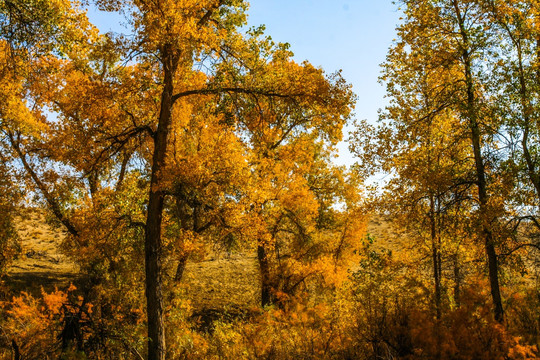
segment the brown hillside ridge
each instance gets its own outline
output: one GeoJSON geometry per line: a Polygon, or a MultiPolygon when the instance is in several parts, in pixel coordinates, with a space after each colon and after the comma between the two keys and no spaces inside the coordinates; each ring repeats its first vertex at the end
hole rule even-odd
{"type": "MultiPolygon", "coordinates": [[[[62,289],[67,287],[76,280],[78,273],[77,265],[61,252],[61,242],[66,238],[61,228],[54,228],[47,224],[44,211],[36,209],[25,209],[16,220],[16,226],[20,239],[21,251],[8,270],[6,281],[10,288],[15,292],[25,291],[37,296],[41,295],[41,288],[48,292],[52,291],[56,288],[62,289]]],[[[209,309],[250,308],[258,305],[259,281],[255,254],[231,254],[225,257],[212,253],[208,258],[201,261],[189,261],[186,267],[186,271],[181,285],[186,289],[186,296],[191,302],[195,311],[202,311],[209,309]]]]}
{"type": "MultiPolygon", "coordinates": [[[[260,282],[255,253],[236,253],[225,256],[213,251],[205,259],[188,261],[181,286],[185,288],[185,297],[189,299],[196,314],[210,310],[218,312],[244,310],[256,308],[260,300],[260,282]]],[[[8,270],[7,282],[14,292],[24,291],[37,295],[41,295],[41,288],[48,292],[53,291],[55,287],[63,289],[76,280],[78,273],[77,265],[61,252],[61,243],[65,236],[61,228],[54,228],[47,224],[44,211],[36,209],[28,209],[23,211],[17,219],[16,227],[21,241],[21,253],[8,270]]],[[[395,242],[396,235],[389,222],[381,216],[373,216],[368,225],[368,230],[376,239],[374,247],[378,249],[383,248],[395,251],[400,248],[395,242]]]]}
{"type": "MultiPolygon", "coordinates": [[[[77,265],[61,252],[61,243],[65,236],[61,228],[54,228],[47,224],[44,211],[37,209],[27,209],[22,211],[15,224],[21,241],[21,253],[8,270],[7,283],[15,292],[26,291],[36,295],[41,294],[41,286],[46,291],[52,291],[56,287],[60,289],[67,287],[70,283],[75,281],[78,273],[77,265]]],[[[186,271],[182,284],[186,289],[186,297],[191,300],[193,308],[197,311],[206,309],[251,308],[257,306],[260,289],[260,283],[255,254],[231,254],[225,257],[215,253],[200,261],[189,261],[186,267],[186,271]]],[[[375,246],[392,249],[396,248],[393,239],[395,235],[388,221],[379,216],[374,216],[369,223],[368,230],[377,240],[375,246]]]]}
{"type": "Polygon", "coordinates": [[[192,302],[194,309],[213,308],[217,309],[238,308],[247,308],[256,307],[259,302],[260,283],[256,259],[254,255],[250,256],[243,254],[234,254],[225,258],[212,258],[204,261],[188,263],[184,280],[183,280],[187,286],[187,296],[192,302]]]}
{"type": "Polygon", "coordinates": [[[374,248],[379,250],[383,248],[389,250],[395,251],[399,251],[401,247],[399,243],[399,240],[402,234],[402,233],[395,228],[392,224],[391,220],[386,217],[385,215],[374,214],[369,216],[369,220],[367,224],[367,233],[371,235],[375,239],[374,248]]]}
{"type": "MultiPolygon", "coordinates": [[[[8,270],[7,282],[14,291],[26,291],[37,295],[41,293],[41,286],[47,291],[52,291],[55,287],[64,288],[74,281],[78,273],[77,265],[61,252],[61,243],[66,235],[60,229],[56,229],[47,224],[43,210],[33,209],[25,209],[16,220],[16,227],[20,238],[21,248],[21,253],[8,270]]],[[[192,261],[188,262],[183,282],[188,289],[186,296],[191,300],[195,309],[236,307],[249,308],[254,306],[258,303],[259,281],[255,254],[233,254],[226,257],[212,256],[202,261],[192,261]]],[[[370,231],[379,241],[377,245],[381,246],[381,240],[389,237],[392,230],[386,221],[376,217],[369,223],[370,231]]]]}
{"type": "Polygon", "coordinates": [[[60,245],[65,236],[60,229],[55,229],[48,225],[43,211],[36,209],[24,209],[16,219],[15,225],[20,239],[21,252],[7,271],[7,284],[15,291],[25,291],[36,295],[41,293],[41,286],[46,291],[52,291],[55,287],[60,288],[67,287],[77,276],[77,266],[61,252],[60,245]]]}

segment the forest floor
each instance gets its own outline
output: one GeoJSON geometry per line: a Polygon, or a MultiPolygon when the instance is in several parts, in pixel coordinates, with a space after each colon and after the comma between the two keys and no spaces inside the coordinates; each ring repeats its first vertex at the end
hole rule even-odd
{"type": "MultiPolygon", "coordinates": [[[[27,210],[17,218],[16,225],[20,240],[21,251],[18,257],[7,271],[6,283],[14,294],[23,291],[28,292],[36,296],[40,294],[42,289],[48,292],[52,291],[56,288],[64,289],[77,279],[78,272],[76,264],[62,254],[61,246],[64,236],[61,231],[53,228],[47,224],[43,212],[36,210],[27,210]]],[[[190,300],[195,312],[207,309],[248,309],[257,307],[260,290],[256,254],[243,254],[239,253],[225,254],[213,253],[203,260],[188,262],[183,279],[186,298],[190,300]]],[[[371,221],[368,226],[368,232],[377,238],[383,237],[388,231],[388,226],[385,221],[377,218],[371,221]]]]}

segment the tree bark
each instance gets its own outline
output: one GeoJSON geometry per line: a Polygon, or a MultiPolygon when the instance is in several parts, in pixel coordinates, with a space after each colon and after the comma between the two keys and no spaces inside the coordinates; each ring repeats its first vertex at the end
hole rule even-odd
{"type": "Polygon", "coordinates": [[[437,228],[437,214],[435,201],[435,197],[432,193],[430,196],[430,212],[429,216],[430,220],[430,232],[432,251],[433,274],[434,278],[434,299],[436,314],[435,336],[436,340],[436,354],[435,358],[438,360],[441,358],[441,345],[442,341],[441,336],[440,322],[441,316],[441,282],[440,249],[439,238],[437,228]]]}
{"type": "Polygon", "coordinates": [[[186,267],[188,258],[187,254],[183,254],[178,261],[178,263],[176,269],[174,280],[177,284],[178,283],[182,280],[184,271],[186,267]]]}
{"type": "Polygon", "coordinates": [[[164,86],[161,98],[161,104],[158,127],[155,136],[150,190],[145,235],[145,258],[148,336],[148,360],[164,360],[166,352],[165,329],[163,319],[162,276],[162,252],[161,229],[165,193],[160,187],[162,174],[165,164],[167,145],[172,121],[173,93],[173,78],[176,67],[176,62],[169,46],[164,46],[162,50],[162,59],[164,75],[164,86]]]}
{"type": "Polygon", "coordinates": [[[270,266],[265,246],[263,244],[259,244],[257,249],[257,253],[260,271],[261,277],[261,306],[263,307],[268,306],[274,304],[275,300],[275,296],[270,271],[270,266]]]}
{"type": "Polygon", "coordinates": [[[11,145],[16,152],[23,165],[23,166],[34,182],[44,197],[50,209],[58,220],[62,223],[75,240],[78,241],[78,232],[71,222],[63,213],[60,204],[54,195],[48,190],[46,185],[40,179],[37,174],[27,160],[26,155],[21,148],[19,141],[14,138],[13,134],[8,133],[11,145]]]}
{"type": "Polygon", "coordinates": [[[535,189],[537,197],[540,198],[540,175],[539,175],[528,145],[530,132],[531,114],[533,113],[529,96],[529,92],[527,88],[523,65],[522,52],[520,40],[517,40],[516,44],[518,58],[518,62],[520,90],[520,98],[522,107],[523,125],[522,145],[523,153],[527,166],[528,176],[535,189]]]}
{"type": "Polygon", "coordinates": [[[456,253],[453,258],[454,282],[454,301],[457,307],[460,307],[461,301],[461,273],[458,254],[456,253]]]}
{"type": "Polygon", "coordinates": [[[119,191],[122,187],[125,176],[127,169],[128,164],[132,154],[132,153],[127,151],[125,152],[124,152],[120,171],[118,180],[116,186],[116,191],[119,191]]]}
{"type": "Polygon", "coordinates": [[[12,339],[13,357],[14,360],[21,360],[22,358],[20,352],[19,346],[18,345],[14,339],[12,339]]]}
{"type": "Polygon", "coordinates": [[[439,320],[441,317],[441,292],[440,271],[440,267],[439,260],[440,262],[439,246],[437,238],[436,214],[435,209],[435,200],[433,194],[430,197],[430,228],[432,247],[432,256],[435,293],[434,295],[435,299],[436,318],[439,320]]]}
{"type": "Polygon", "coordinates": [[[489,196],[487,190],[487,185],[485,167],[481,147],[481,135],[474,108],[475,105],[474,92],[472,85],[472,74],[468,54],[465,58],[467,59],[466,69],[467,75],[467,87],[469,114],[469,118],[476,172],[481,224],[488,264],[488,271],[492,298],[494,305],[494,311],[495,317],[499,322],[503,322],[503,311],[498,274],[498,260],[495,248],[493,233],[489,225],[492,219],[488,218],[488,206],[489,196]]]}

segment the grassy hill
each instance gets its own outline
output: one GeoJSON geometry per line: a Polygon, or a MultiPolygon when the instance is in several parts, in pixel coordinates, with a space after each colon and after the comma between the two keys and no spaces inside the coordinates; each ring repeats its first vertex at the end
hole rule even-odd
{"type": "Polygon", "coordinates": [[[75,264],[60,251],[60,245],[65,235],[60,230],[54,229],[46,223],[44,213],[38,210],[24,210],[16,219],[16,226],[20,241],[21,251],[8,270],[7,283],[14,291],[25,291],[35,294],[39,294],[42,286],[46,291],[51,291],[56,287],[63,288],[76,278],[78,272],[75,264]]]}
{"type": "MultiPolygon", "coordinates": [[[[47,224],[44,213],[39,210],[26,210],[16,219],[16,225],[20,241],[21,251],[9,268],[7,273],[6,282],[13,293],[25,291],[38,296],[41,292],[41,288],[48,292],[52,291],[56,287],[60,289],[67,288],[71,282],[75,282],[78,275],[77,265],[62,253],[61,244],[65,236],[60,229],[56,229],[47,224]]],[[[186,289],[186,295],[196,310],[257,307],[260,290],[256,256],[252,254],[232,254],[228,255],[212,254],[205,259],[197,262],[188,262],[182,282],[186,289]]]]}

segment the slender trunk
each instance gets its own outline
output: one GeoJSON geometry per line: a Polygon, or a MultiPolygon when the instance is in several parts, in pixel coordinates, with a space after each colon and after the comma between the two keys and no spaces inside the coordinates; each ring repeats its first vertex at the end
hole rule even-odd
{"type": "Polygon", "coordinates": [[[90,195],[93,202],[95,199],[95,197],[99,189],[99,178],[97,170],[92,170],[87,176],[87,180],[89,185],[90,195]]]}
{"type": "Polygon", "coordinates": [[[37,174],[27,160],[26,155],[22,150],[20,146],[19,140],[15,140],[13,134],[8,133],[11,145],[16,152],[24,167],[44,197],[50,209],[58,220],[63,224],[75,240],[78,241],[78,232],[68,218],[64,216],[63,212],[59,203],[54,195],[50,193],[45,184],[40,179],[37,174]]]}
{"type": "Polygon", "coordinates": [[[537,171],[536,166],[529,149],[528,141],[529,141],[531,117],[532,111],[523,67],[522,50],[520,40],[516,40],[515,46],[516,44],[518,59],[518,69],[520,88],[520,100],[521,102],[523,122],[523,132],[521,144],[522,144],[523,153],[527,166],[528,176],[535,189],[537,195],[540,199],[540,177],[537,171]]]}
{"type": "MultiPolygon", "coordinates": [[[[538,35],[538,37],[536,41],[536,59],[537,65],[540,65],[540,35],[538,35]]],[[[540,66],[537,66],[536,75],[536,79],[539,84],[540,82],[540,66]]],[[[540,20],[540,19],[538,20],[539,22],[540,20]]]]}
{"type": "Polygon", "coordinates": [[[274,291],[271,278],[270,270],[270,266],[265,246],[263,244],[259,244],[257,249],[257,253],[260,271],[261,277],[261,303],[262,307],[272,305],[275,301],[274,295],[274,291]]]}
{"type": "MultiPolygon", "coordinates": [[[[521,35],[512,31],[505,19],[495,16],[497,20],[505,30],[516,50],[518,64],[518,71],[519,91],[523,131],[521,143],[529,179],[535,189],[537,197],[540,198],[540,176],[536,165],[530,152],[529,145],[530,127],[533,114],[530,98],[530,93],[528,88],[524,69],[522,43],[521,35]]],[[[536,60],[540,63],[540,38],[536,39],[536,60]]],[[[536,80],[540,82],[540,66],[536,71],[536,80]]],[[[497,14],[496,6],[492,1],[491,8],[493,14],[497,14]]]]}
{"type": "MultiPolygon", "coordinates": [[[[174,281],[178,283],[182,280],[183,274],[186,267],[189,256],[189,252],[186,252],[184,243],[182,246],[182,252],[178,259],[174,281]]],[[[197,205],[193,206],[192,219],[193,223],[191,229],[194,234],[200,234],[203,230],[200,225],[200,218],[201,206],[197,205]]],[[[182,229],[188,229],[187,222],[184,215],[179,212],[179,216],[181,219],[181,223],[182,229]]],[[[177,206],[179,210],[183,204],[177,198],[177,206]]]]}
{"type": "MultiPolygon", "coordinates": [[[[487,192],[487,185],[484,161],[481,148],[481,135],[478,123],[473,109],[470,110],[469,117],[476,171],[477,180],[478,196],[480,207],[480,211],[481,225],[488,262],[488,269],[491,292],[494,308],[495,317],[499,322],[503,322],[503,311],[498,274],[498,260],[495,248],[494,237],[490,227],[491,220],[488,216],[488,204],[489,196],[487,192]]],[[[468,89],[468,98],[469,106],[474,106],[474,96],[472,86],[472,77],[469,66],[466,66],[471,85],[468,89]]]]}
{"type": "Polygon", "coordinates": [[[14,339],[12,339],[13,357],[14,360],[21,360],[22,358],[20,352],[19,346],[18,345],[14,339]]]}
{"type": "Polygon", "coordinates": [[[182,280],[184,271],[186,267],[188,258],[189,257],[185,254],[179,258],[178,262],[174,279],[175,282],[178,283],[182,280]]]}
{"type": "Polygon", "coordinates": [[[502,322],[504,316],[500,291],[498,272],[498,260],[494,243],[494,237],[490,225],[492,219],[488,218],[488,204],[489,196],[487,190],[486,174],[484,160],[482,153],[481,142],[481,131],[478,123],[476,105],[476,99],[474,91],[474,81],[472,71],[472,60],[471,58],[468,34],[458,5],[458,1],[454,0],[453,3],[456,13],[461,36],[463,41],[462,60],[463,60],[467,99],[466,100],[466,114],[468,119],[474,156],[480,211],[481,226],[488,263],[488,269],[491,294],[494,305],[494,314],[497,321],[502,322]]]}
{"type": "Polygon", "coordinates": [[[457,307],[460,307],[461,295],[461,272],[459,262],[458,254],[456,253],[453,258],[454,278],[454,301],[457,307]]]}
{"type": "Polygon", "coordinates": [[[168,45],[162,49],[162,57],[164,76],[164,86],[161,98],[161,104],[158,127],[154,139],[154,147],[150,189],[145,236],[145,258],[148,335],[148,360],[164,360],[166,352],[165,333],[163,318],[163,305],[161,272],[162,268],[161,257],[162,248],[161,233],[162,216],[165,193],[160,187],[162,174],[165,164],[166,152],[172,119],[173,93],[173,76],[176,65],[168,45]]]}
{"type": "Polygon", "coordinates": [[[441,311],[441,296],[440,273],[440,268],[439,264],[440,258],[440,252],[438,240],[435,205],[435,199],[433,193],[430,196],[430,211],[429,215],[430,221],[430,229],[432,252],[433,271],[434,281],[434,298],[436,313],[435,335],[436,341],[436,359],[441,359],[441,343],[442,343],[440,327],[441,311]]]}
{"type": "Polygon", "coordinates": [[[441,319],[441,287],[440,282],[439,249],[437,237],[436,219],[435,208],[435,202],[434,197],[432,194],[430,197],[430,222],[432,254],[433,270],[435,293],[434,292],[436,315],[437,319],[441,319]]]}
{"type": "Polygon", "coordinates": [[[119,191],[121,188],[125,177],[126,169],[127,171],[127,166],[131,157],[132,153],[128,152],[124,152],[123,158],[120,171],[118,180],[116,186],[116,191],[119,191]]]}

